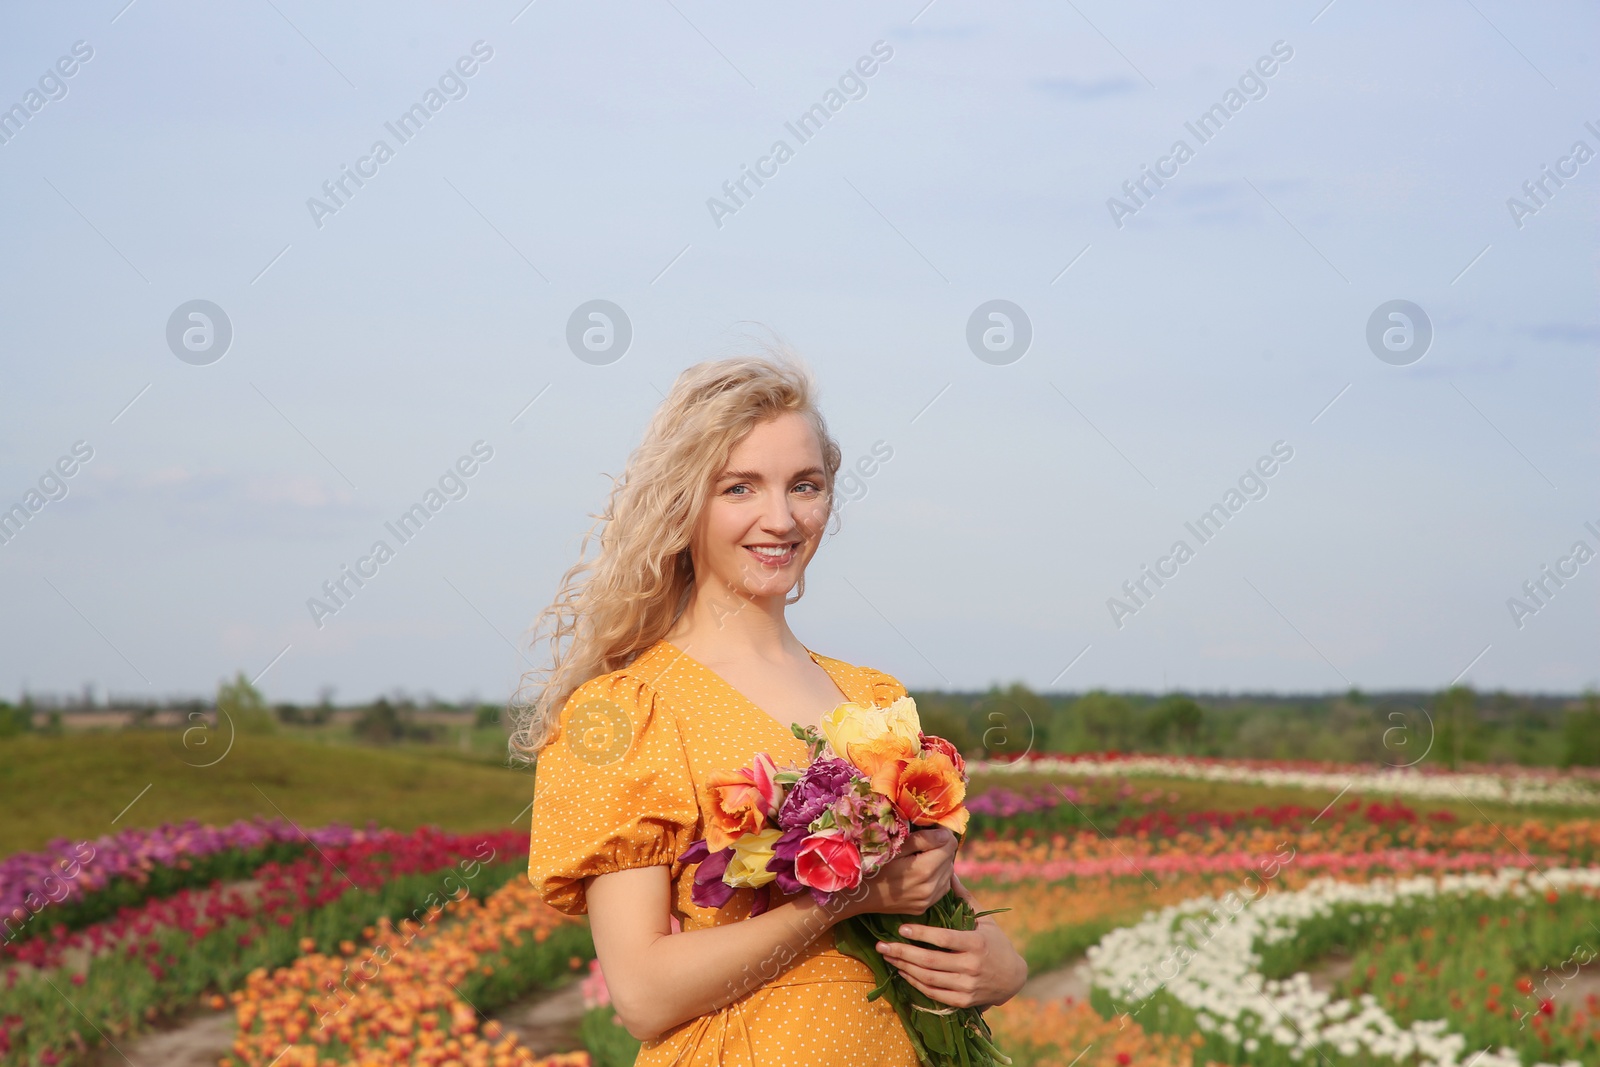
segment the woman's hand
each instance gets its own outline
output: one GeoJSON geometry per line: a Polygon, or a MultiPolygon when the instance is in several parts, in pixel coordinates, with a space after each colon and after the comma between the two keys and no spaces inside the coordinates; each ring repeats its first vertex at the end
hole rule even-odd
{"type": "MultiPolygon", "coordinates": [[[[902,924],[901,935],[940,947],[930,949],[894,942],[879,942],[875,947],[886,960],[895,966],[911,985],[939,1003],[958,1008],[1002,1004],[1016,994],[1028,977],[1028,966],[991,916],[982,916],[972,931],[950,930],[918,924],[902,924]]],[[[952,874],[956,893],[976,911],[982,910],[966,887],[952,874]]]]}
{"type": "Polygon", "coordinates": [[[954,876],[953,865],[958,839],[954,833],[942,827],[911,831],[899,855],[862,882],[835,920],[862,914],[893,914],[918,915],[927,910],[950,890],[954,876]]]}

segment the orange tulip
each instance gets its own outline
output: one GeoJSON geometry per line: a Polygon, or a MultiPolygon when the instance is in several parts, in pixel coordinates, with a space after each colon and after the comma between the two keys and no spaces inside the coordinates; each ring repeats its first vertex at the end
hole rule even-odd
{"type": "MultiPolygon", "coordinates": [[[[896,734],[885,734],[869,740],[849,742],[844,757],[865,776],[875,781],[874,789],[880,774],[888,773],[884,769],[893,762],[906,762],[915,758],[918,751],[916,742],[896,734]]],[[[887,795],[887,790],[879,790],[887,795]]]]}
{"type": "Polygon", "coordinates": [[[916,759],[891,761],[884,764],[874,778],[874,790],[882,782],[887,788],[881,791],[890,798],[899,813],[913,824],[937,824],[958,833],[965,833],[969,814],[964,805],[965,786],[955,764],[943,753],[926,751],[916,759]]]}
{"type": "Polygon", "coordinates": [[[706,848],[717,853],[748,833],[758,832],[766,823],[766,814],[763,810],[762,795],[749,771],[740,768],[739,771],[713,771],[706,778],[706,801],[701,805],[706,813],[706,848]]]}

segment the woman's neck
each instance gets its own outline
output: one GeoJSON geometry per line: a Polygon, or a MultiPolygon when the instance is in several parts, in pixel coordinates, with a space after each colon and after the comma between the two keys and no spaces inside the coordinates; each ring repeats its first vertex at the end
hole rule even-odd
{"type": "Polygon", "coordinates": [[[788,626],[782,597],[752,598],[731,594],[719,595],[698,588],[665,639],[698,659],[749,659],[775,661],[806,654],[804,647],[788,626]]]}

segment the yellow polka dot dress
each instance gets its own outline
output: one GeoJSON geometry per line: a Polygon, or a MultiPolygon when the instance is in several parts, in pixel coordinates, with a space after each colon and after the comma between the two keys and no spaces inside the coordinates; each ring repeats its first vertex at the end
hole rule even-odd
{"type": "MultiPolygon", "coordinates": [[[[587,681],[574,692],[562,710],[559,735],[536,759],[529,879],[544,902],[567,914],[587,913],[584,878],[634,867],[669,865],[675,913],[684,931],[745,920],[759,890],[738,889],[724,909],[699,908],[690,898],[696,864],[682,864],[680,855],[703,834],[700,799],[709,772],[746,766],[757,752],[768,752],[778,765],[807,763],[809,747],[711,670],[666,641],[657,642],[624,668],[587,681]]],[[[918,1058],[891,1004],[865,998],[875,983],[867,965],[837,950],[830,930],[788,962],[750,963],[755,989],[721,1009],[686,1022],[643,1045],[636,1065],[752,1067],[783,1062],[819,1067],[917,1067],[918,1058]]],[[[809,652],[851,701],[883,707],[906,693],[902,684],[887,674],[809,652]]]]}

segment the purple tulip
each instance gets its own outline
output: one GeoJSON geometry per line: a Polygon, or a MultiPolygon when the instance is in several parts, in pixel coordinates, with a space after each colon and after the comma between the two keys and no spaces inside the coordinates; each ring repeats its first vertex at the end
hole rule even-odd
{"type": "Polygon", "coordinates": [[[775,883],[785,895],[796,893],[806,887],[795,877],[795,861],[803,841],[810,834],[805,824],[783,831],[774,844],[772,857],[767,861],[767,869],[775,874],[775,883]]]}
{"type": "Polygon", "coordinates": [[[702,838],[689,846],[680,857],[684,864],[698,863],[691,892],[691,900],[699,907],[720,908],[731,899],[735,888],[722,881],[724,872],[734,853],[731,846],[714,853],[710,852],[706,841],[702,838]]]}
{"type": "Polygon", "coordinates": [[[778,826],[785,831],[807,827],[849,789],[851,782],[860,775],[851,764],[840,758],[825,758],[814,761],[790,791],[779,811],[777,821],[778,826]]]}

